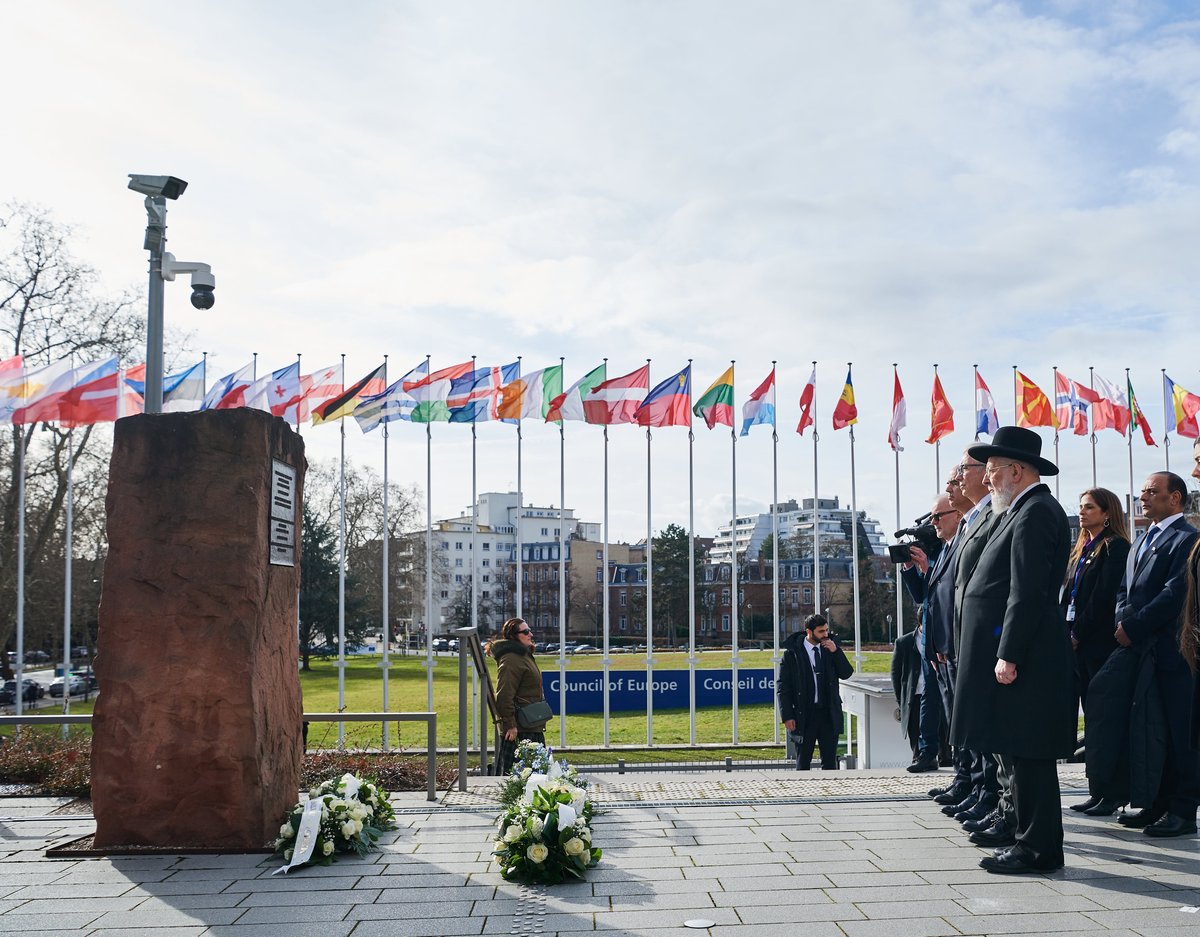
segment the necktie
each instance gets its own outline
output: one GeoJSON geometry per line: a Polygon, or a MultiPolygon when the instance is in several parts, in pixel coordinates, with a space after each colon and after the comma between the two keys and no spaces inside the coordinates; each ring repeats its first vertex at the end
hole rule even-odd
{"type": "Polygon", "coordinates": [[[814,648],[812,660],[813,664],[814,679],[817,692],[817,700],[818,704],[823,704],[825,695],[825,689],[823,684],[821,664],[822,660],[821,648],[819,645],[814,648]]]}
{"type": "Polygon", "coordinates": [[[1152,525],[1149,529],[1139,549],[1138,563],[1144,558],[1152,542],[1160,532],[1160,528],[1152,525]]]}

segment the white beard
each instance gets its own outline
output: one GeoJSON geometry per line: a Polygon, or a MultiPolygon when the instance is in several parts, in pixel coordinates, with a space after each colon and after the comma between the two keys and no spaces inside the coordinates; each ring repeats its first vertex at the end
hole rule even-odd
{"type": "Polygon", "coordinates": [[[1002,514],[1006,512],[1011,505],[1013,496],[1015,492],[1011,490],[1006,490],[993,485],[991,506],[994,514],[1002,514]]]}

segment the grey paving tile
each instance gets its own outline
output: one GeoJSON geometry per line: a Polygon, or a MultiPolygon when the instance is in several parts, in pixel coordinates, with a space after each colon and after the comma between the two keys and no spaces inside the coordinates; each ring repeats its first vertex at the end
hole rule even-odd
{"type": "Polygon", "coordinates": [[[242,879],[234,881],[226,890],[232,892],[254,893],[265,892],[309,892],[315,889],[327,891],[352,888],[359,882],[359,876],[330,875],[328,868],[317,868],[301,869],[290,873],[269,878],[242,879]]]}
{"type": "Polygon", "coordinates": [[[6,897],[13,898],[33,899],[38,898],[99,898],[116,897],[136,891],[136,886],[132,883],[126,882],[122,883],[108,882],[109,883],[55,884],[43,884],[24,886],[6,897]]]}
{"type": "Polygon", "coordinates": [[[102,912],[49,913],[37,914],[24,914],[19,910],[0,916],[0,932],[26,932],[39,935],[49,930],[76,931],[83,928],[101,916],[102,912]]]}
{"type": "Polygon", "coordinates": [[[720,880],[739,878],[772,877],[790,875],[785,862],[782,858],[774,862],[745,865],[710,865],[681,868],[682,873],[685,878],[716,878],[720,880]]]}
{"type": "MultiPolygon", "coordinates": [[[[291,905],[304,906],[316,906],[327,903],[344,904],[369,904],[377,901],[383,889],[349,889],[333,890],[316,887],[308,891],[224,892],[241,898],[239,904],[243,907],[278,907],[291,905]]],[[[314,886],[323,884],[314,882],[314,886]]]]}
{"type": "Polygon", "coordinates": [[[405,888],[384,887],[377,899],[377,903],[435,902],[449,898],[462,901],[485,901],[495,896],[495,887],[479,885],[468,885],[449,889],[419,887],[405,888]]]}
{"type": "Polygon", "coordinates": [[[931,917],[916,917],[912,918],[849,921],[841,922],[841,928],[847,937],[945,937],[959,934],[957,930],[942,919],[931,917]]]}
{"type": "Polygon", "coordinates": [[[92,897],[80,898],[53,898],[35,899],[27,901],[21,907],[21,914],[66,913],[76,912],[83,913],[98,913],[108,911],[129,911],[143,900],[140,896],[124,896],[105,898],[92,897]]]}
{"type": "Polygon", "coordinates": [[[943,917],[961,913],[961,905],[952,900],[936,899],[916,902],[895,900],[891,901],[858,901],[855,905],[868,919],[897,919],[909,917],[943,917]]]}
{"type": "Polygon", "coordinates": [[[860,873],[831,871],[825,876],[834,888],[848,888],[877,886],[922,885],[927,883],[915,872],[882,872],[860,873]]]}
{"type": "MultiPolygon", "coordinates": [[[[479,909],[481,902],[448,900],[443,902],[385,903],[356,903],[349,907],[345,916],[346,920],[401,920],[417,918],[424,919],[437,919],[441,917],[471,917],[474,909],[479,909]]],[[[485,912],[477,911],[478,916],[483,917],[485,912]]],[[[489,900],[487,906],[490,911],[492,904],[489,900]]],[[[496,904],[508,903],[500,901],[496,904]]]]}
{"type": "MultiPolygon", "coordinates": [[[[459,935],[477,935],[482,933],[486,918],[475,918],[447,917],[434,921],[417,921],[400,919],[358,922],[353,929],[354,937],[459,937],[459,935]]],[[[511,928],[502,932],[512,934],[511,928]]],[[[313,937],[321,937],[318,933],[313,937]]]]}
{"type": "Polygon", "coordinates": [[[186,910],[243,907],[246,895],[234,893],[219,893],[215,894],[200,894],[145,897],[135,910],[147,910],[152,907],[186,910]]]}
{"type": "Polygon", "coordinates": [[[843,922],[863,919],[864,916],[855,905],[835,903],[821,904],[806,902],[786,906],[778,905],[741,908],[738,913],[743,923],[752,924],[806,924],[810,922],[843,922]]]}
{"type": "MultiPolygon", "coordinates": [[[[721,925],[708,929],[708,933],[714,937],[780,937],[781,933],[779,926],[775,924],[741,924],[739,925],[721,925]]],[[[815,922],[805,923],[802,937],[843,937],[844,932],[835,923],[815,922]]],[[[639,931],[638,934],[649,934],[654,933],[649,931],[639,931]]]]}
{"type": "MultiPolygon", "coordinates": [[[[205,937],[280,937],[285,934],[289,937],[348,937],[354,926],[352,923],[321,922],[309,924],[289,923],[282,927],[278,924],[224,925],[214,925],[204,932],[205,937]]],[[[165,937],[174,937],[172,932],[165,937]]]]}
{"type": "Polygon", "coordinates": [[[695,879],[679,879],[666,882],[658,882],[635,879],[626,879],[615,881],[596,881],[589,875],[594,895],[599,896],[651,895],[663,892],[674,893],[687,892],[692,893],[722,891],[722,885],[718,880],[705,878],[695,879]]]}
{"type": "Polygon", "coordinates": [[[909,884],[901,887],[887,885],[846,888],[831,888],[826,890],[831,899],[838,902],[861,903],[930,901],[935,899],[954,900],[961,897],[950,885],[909,884]]]}
{"type": "MultiPolygon", "coordinates": [[[[173,927],[165,933],[165,937],[198,937],[211,933],[205,925],[185,927],[173,927]]],[[[128,937],[128,931],[108,929],[100,929],[88,932],[88,937],[128,937]]],[[[52,936],[40,931],[36,937],[50,937],[52,936]]],[[[73,937],[78,937],[78,932],[71,932],[73,937]]]]}
{"type": "Polygon", "coordinates": [[[693,913],[685,909],[599,912],[594,915],[596,931],[618,929],[627,930],[662,927],[679,927],[686,920],[695,917],[703,917],[713,921],[717,924],[735,924],[742,923],[734,910],[726,908],[705,908],[700,912],[693,913]]]}
{"type": "MultiPolygon", "coordinates": [[[[1087,916],[1103,927],[1114,928],[1128,928],[1140,932],[1145,932],[1152,928],[1190,926],[1194,933],[1200,933],[1200,913],[1183,913],[1178,906],[1173,908],[1143,909],[1128,911],[1100,911],[1090,912],[1087,916]]],[[[1189,903],[1181,902],[1180,906],[1189,903]]]]}
{"type": "Polygon", "coordinates": [[[120,930],[132,930],[146,928],[166,928],[199,924],[215,925],[233,923],[245,910],[240,908],[183,910],[167,907],[156,907],[145,910],[119,911],[110,911],[105,913],[96,920],[95,926],[99,928],[108,928],[120,930]]]}
{"type": "Polygon", "coordinates": [[[1102,910],[1101,906],[1086,897],[1061,895],[1041,896],[1025,896],[960,898],[958,903],[971,913],[979,915],[1000,914],[1049,913],[1065,911],[1087,911],[1102,910]]]}
{"type": "Polygon", "coordinates": [[[966,935],[1020,934],[1057,934],[1065,932],[1094,931],[1100,929],[1096,921],[1084,914],[1064,912],[1062,913],[1010,915],[956,916],[947,917],[946,921],[957,929],[959,933],[966,935]]]}
{"type": "Polygon", "coordinates": [[[228,879],[178,880],[174,878],[167,881],[134,886],[127,894],[131,895],[154,896],[160,897],[200,895],[218,893],[231,885],[233,880],[228,879]]]}
{"type": "Polygon", "coordinates": [[[347,918],[347,914],[354,906],[347,903],[322,905],[259,907],[249,908],[237,921],[237,926],[250,925],[285,924],[327,922],[340,922],[347,918]]]}

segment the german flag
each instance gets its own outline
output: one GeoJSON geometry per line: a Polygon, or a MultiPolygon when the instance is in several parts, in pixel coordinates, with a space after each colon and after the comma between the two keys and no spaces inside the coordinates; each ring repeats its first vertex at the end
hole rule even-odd
{"type": "Polygon", "coordinates": [[[382,393],[385,389],[385,365],[381,365],[346,389],[343,393],[324,402],[313,410],[312,424],[317,425],[350,416],[362,398],[382,393]]]}

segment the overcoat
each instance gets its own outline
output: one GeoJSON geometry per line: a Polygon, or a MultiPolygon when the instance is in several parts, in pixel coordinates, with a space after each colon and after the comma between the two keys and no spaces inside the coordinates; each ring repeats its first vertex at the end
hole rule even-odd
{"type": "Polygon", "coordinates": [[[520,726],[515,711],[523,706],[544,699],[543,682],[531,648],[516,640],[498,639],[489,644],[489,653],[497,660],[496,701],[502,733],[512,729],[528,732],[541,732],[547,722],[529,726],[520,726]]]}
{"type": "MultiPolygon", "coordinates": [[[[1068,631],[1073,631],[1079,640],[1077,653],[1094,662],[1093,671],[1119,646],[1114,636],[1116,594],[1125,570],[1130,544],[1126,539],[1108,533],[1092,550],[1085,561],[1075,592],[1075,621],[1067,623],[1068,631]]],[[[1075,570],[1073,566],[1068,568],[1061,604],[1065,614],[1071,599],[1075,570]]]]}
{"type": "Polygon", "coordinates": [[[1037,484],[997,518],[964,593],[962,608],[962,639],[952,727],[953,744],[968,749],[1030,759],[1054,759],[1071,755],[1076,743],[1076,715],[1073,710],[1072,653],[1058,598],[1069,552],[1069,528],[1065,514],[1046,485],[1037,484]],[[1016,664],[1017,678],[1009,686],[998,683],[994,671],[998,658],[1016,664]]]}
{"type": "MultiPolygon", "coordinates": [[[[805,639],[805,632],[801,631],[792,635],[784,642],[777,689],[781,722],[793,719],[797,722],[797,731],[803,731],[807,713],[814,708],[814,675],[806,650],[801,646],[805,639]]],[[[830,718],[834,724],[840,724],[843,717],[839,680],[849,678],[855,671],[835,638],[836,651],[831,652],[822,648],[822,674],[825,682],[830,718]]]]}
{"type": "Polygon", "coordinates": [[[919,703],[918,687],[921,674],[921,657],[916,645],[916,632],[909,632],[899,636],[895,641],[891,669],[892,683],[900,714],[900,724],[902,736],[908,739],[910,717],[919,703]]]}
{"type": "Polygon", "coordinates": [[[961,645],[962,605],[967,585],[989,537],[996,518],[989,503],[971,525],[956,552],[954,567],[953,634],[953,657],[957,658],[961,645]]]}

